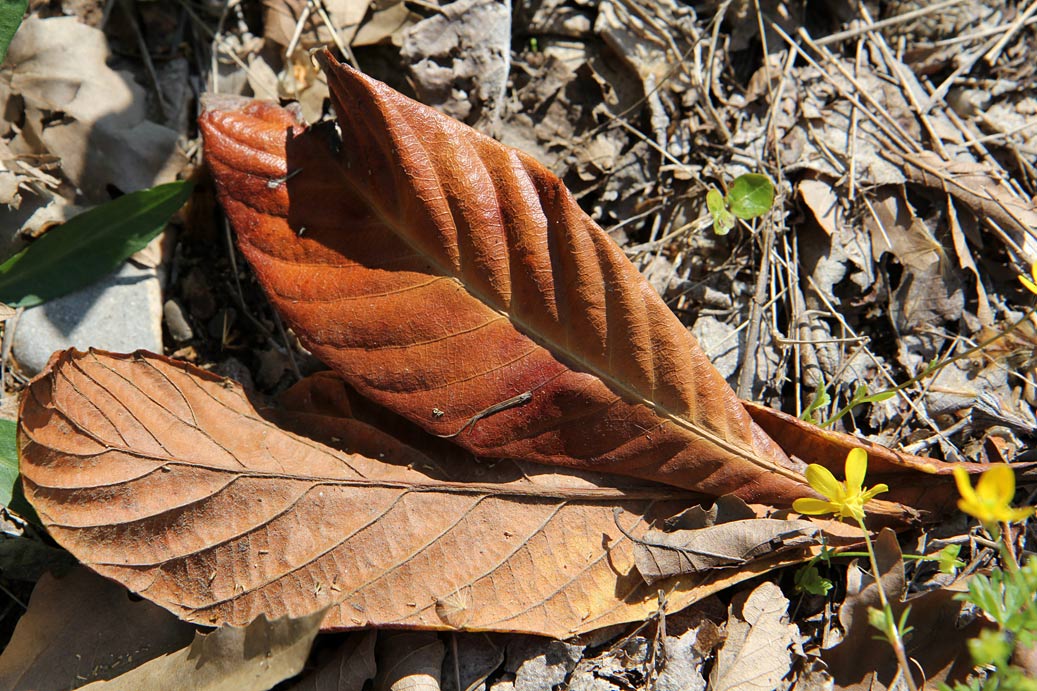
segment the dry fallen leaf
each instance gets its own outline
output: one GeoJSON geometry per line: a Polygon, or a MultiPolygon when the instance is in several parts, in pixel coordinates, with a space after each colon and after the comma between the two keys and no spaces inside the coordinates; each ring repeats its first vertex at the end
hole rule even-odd
{"type": "Polygon", "coordinates": [[[80,202],[98,203],[109,200],[108,184],[128,193],[173,180],[187,161],[177,147],[178,132],[146,119],[146,92],[129,75],[112,70],[106,64],[111,54],[103,31],[83,24],[75,17],[57,17],[42,19],[34,15],[26,18],[11,43],[7,58],[11,83],[0,88],[0,94],[7,89],[23,98],[25,108],[23,132],[15,142],[35,154],[51,153],[60,158],[62,172],[80,191],[80,202]],[[62,113],[62,118],[52,118],[53,113],[62,113]]]}
{"type": "Polygon", "coordinates": [[[766,433],[755,424],[691,336],[611,239],[583,213],[559,180],[529,156],[486,137],[337,62],[326,51],[319,55],[340,117],[339,127],[305,128],[295,110],[234,98],[212,98],[200,120],[207,158],[240,245],[272,301],[308,348],[365,396],[482,457],[505,457],[639,477],[715,495],[733,493],[748,501],[785,505],[798,496],[815,496],[799,471],[811,461],[841,473],[848,444],[869,446],[897,476],[889,496],[871,503],[869,512],[897,522],[918,514],[893,502],[921,500],[920,510],[953,506],[949,464],[898,454],[847,436],[834,443],[832,433],[778,414],[749,409],[770,425],[766,433]]]}
{"type": "MultiPolygon", "coordinates": [[[[20,446],[24,489],[52,536],[84,564],[194,623],[243,625],[258,616],[301,616],[330,605],[324,627],[334,629],[386,626],[531,632],[559,637],[646,617],[657,609],[657,589],[646,585],[634,569],[632,544],[618,528],[640,537],[650,522],[697,502],[694,495],[663,486],[600,486],[576,475],[530,475],[469,462],[468,478],[444,480],[434,458],[430,476],[419,467],[426,454],[399,442],[387,447],[385,461],[341,452],[277,428],[257,414],[238,385],[183,363],[152,354],[121,355],[68,351],[56,354],[49,368],[27,388],[20,416],[20,446]],[[464,482],[482,472],[483,482],[464,482]]],[[[775,556],[734,572],[662,582],[675,609],[795,559],[775,556]]],[[[351,421],[314,412],[305,426],[350,435],[351,421]]]]}
{"type": "Polygon", "coordinates": [[[509,7],[494,0],[457,0],[443,6],[441,11],[404,30],[400,54],[408,69],[410,80],[422,102],[434,106],[439,110],[486,133],[491,133],[498,127],[510,70],[511,12],[509,7]]]}
{"type": "Polygon", "coordinates": [[[936,153],[927,151],[915,154],[898,154],[892,151],[883,153],[886,157],[900,165],[909,180],[932,189],[948,193],[971,211],[978,218],[992,220],[1013,238],[1021,247],[1027,261],[1033,261],[1037,256],[1037,238],[1034,233],[1037,228],[1037,208],[1032,201],[1020,197],[999,177],[997,172],[987,165],[966,161],[946,161],[936,153]]]}
{"type": "Polygon", "coordinates": [[[445,653],[445,646],[436,633],[421,631],[385,632],[379,636],[377,654],[379,671],[375,686],[386,691],[439,691],[442,666],[445,653]]]}
{"type": "Polygon", "coordinates": [[[0,688],[54,691],[76,688],[96,680],[112,679],[132,668],[188,644],[192,636],[192,628],[151,603],[131,600],[126,589],[82,568],[76,568],[61,579],[45,574],[35,587],[26,613],[19,621],[11,639],[0,656],[0,688]]]}
{"type": "Polygon", "coordinates": [[[506,147],[322,55],[340,121],[341,143],[326,129],[305,130],[293,113],[265,103],[212,99],[201,121],[207,158],[242,248],[273,302],[310,349],[364,395],[481,456],[508,457],[638,476],[717,495],[733,492],[748,500],[781,503],[812,494],[797,468],[754,424],[690,335],[612,240],[582,212],[560,181],[529,156],[506,147]]]}
{"type": "Polygon", "coordinates": [[[362,689],[367,681],[375,677],[377,670],[375,656],[375,643],[378,635],[374,630],[352,633],[333,652],[329,658],[315,660],[315,667],[289,686],[288,691],[349,691],[355,689],[362,689]]]}
{"type": "Polygon", "coordinates": [[[636,543],[635,556],[638,571],[649,584],[677,575],[698,573],[710,569],[736,566],[762,556],[817,543],[818,525],[810,521],[751,518],[690,530],[680,530],[671,532],[649,531],[636,543]]]}
{"type": "Polygon", "coordinates": [[[264,37],[268,40],[287,47],[297,33],[298,44],[307,49],[337,41],[347,46],[360,46],[380,43],[397,36],[407,26],[420,18],[408,10],[402,0],[383,0],[377,3],[370,0],[322,0],[320,8],[326,15],[328,22],[304,0],[263,0],[264,14],[264,37]]]}
{"type": "Polygon", "coordinates": [[[264,691],[298,674],[305,664],[325,611],[319,611],[297,619],[285,618],[269,621],[263,614],[243,628],[225,625],[210,633],[197,633],[189,646],[147,662],[109,681],[98,681],[82,687],[85,691],[179,691],[186,688],[195,691],[264,691]]]}
{"type": "Polygon", "coordinates": [[[718,652],[710,680],[710,688],[716,691],[739,690],[769,691],[779,687],[779,682],[791,669],[791,648],[799,639],[799,629],[788,621],[787,611],[789,602],[775,583],[764,582],[750,593],[741,593],[733,600],[728,619],[726,640],[718,652]]]}

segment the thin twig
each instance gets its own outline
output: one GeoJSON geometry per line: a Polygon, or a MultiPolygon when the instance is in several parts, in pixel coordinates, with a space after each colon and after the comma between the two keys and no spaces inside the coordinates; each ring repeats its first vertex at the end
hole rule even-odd
{"type": "Polygon", "coordinates": [[[961,3],[965,0],[944,0],[944,1],[881,20],[876,22],[872,22],[867,25],[831,34],[815,40],[816,45],[828,45],[859,36],[863,34],[893,26],[922,17],[961,3]]]}
{"type": "Polygon", "coordinates": [[[749,399],[753,397],[753,385],[756,379],[756,359],[761,327],[761,317],[762,307],[766,300],[770,273],[770,257],[774,241],[774,235],[769,223],[765,221],[762,228],[761,247],[762,256],[753,298],[750,304],[749,325],[742,355],[741,369],[738,380],[737,393],[740,398],[749,399]]]}
{"type": "Polygon", "coordinates": [[[1025,24],[1037,11],[1037,0],[1033,0],[1023,13],[1016,18],[997,42],[984,54],[983,59],[992,67],[997,61],[1001,53],[1008,43],[1025,24]]]}

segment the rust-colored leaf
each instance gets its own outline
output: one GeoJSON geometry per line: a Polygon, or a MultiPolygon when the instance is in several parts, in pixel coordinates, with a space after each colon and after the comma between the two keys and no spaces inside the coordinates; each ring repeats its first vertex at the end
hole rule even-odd
{"type": "Polygon", "coordinates": [[[240,246],[275,305],[311,350],[366,396],[483,457],[507,457],[636,476],[716,495],[734,493],[748,501],[786,504],[798,496],[814,496],[794,464],[754,423],[687,331],[609,237],[583,213],[560,181],[534,159],[484,136],[339,63],[321,54],[339,118],[338,136],[328,127],[306,130],[294,112],[267,103],[212,99],[201,120],[206,156],[240,246]]]}
{"type": "MultiPolygon", "coordinates": [[[[426,628],[521,631],[561,637],[650,615],[657,608],[657,588],[664,588],[674,609],[796,558],[774,558],[717,576],[672,579],[648,588],[634,568],[632,544],[616,524],[635,537],[643,536],[652,520],[694,503],[696,496],[666,486],[599,486],[577,475],[523,474],[468,460],[465,478],[441,479],[446,465],[399,440],[378,460],[336,450],[280,429],[257,413],[236,383],[155,354],[59,353],[25,392],[20,419],[20,450],[25,491],[53,537],[89,567],[194,623],[243,625],[259,615],[297,617],[330,606],[324,627],[334,629],[389,625],[426,628]]],[[[326,377],[295,392],[296,419],[310,429],[353,437],[358,425],[341,416],[340,399],[326,377]]],[[[377,436],[360,437],[358,444],[377,449],[377,436]]]]}

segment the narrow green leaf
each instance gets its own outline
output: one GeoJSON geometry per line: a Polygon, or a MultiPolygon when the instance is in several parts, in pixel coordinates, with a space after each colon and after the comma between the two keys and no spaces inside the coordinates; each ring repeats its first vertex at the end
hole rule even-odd
{"type": "Polygon", "coordinates": [[[739,218],[748,220],[762,215],[769,211],[773,204],[775,191],[772,183],[766,175],[758,174],[744,174],[734,180],[728,192],[726,200],[732,214],[739,218]]]}
{"type": "Polygon", "coordinates": [[[174,182],[126,195],[81,214],[52,230],[21,252],[0,265],[0,301],[14,307],[30,307],[88,285],[116,269],[127,258],[147,245],[165,226],[190,195],[192,185],[187,182],[174,182]]]}
{"type": "Polygon", "coordinates": [[[864,396],[859,399],[856,399],[858,403],[878,403],[889,399],[893,397],[897,394],[897,390],[893,389],[889,389],[877,393],[864,396]]]}
{"type": "Polygon", "coordinates": [[[19,474],[16,439],[17,424],[9,420],[0,420],[0,506],[6,507],[10,505],[14,492],[14,486],[18,479],[19,474]]]}
{"type": "Polygon", "coordinates": [[[28,0],[0,0],[0,64],[4,61],[10,43],[19,27],[28,5],[28,0]]]}
{"type": "Polygon", "coordinates": [[[0,420],[0,506],[5,507],[22,518],[37,525],[42,525],[38,516],[33,508],[25,498],[19,478],[19,465],[17,449],[17,423],[7,420],[0,420]]]}

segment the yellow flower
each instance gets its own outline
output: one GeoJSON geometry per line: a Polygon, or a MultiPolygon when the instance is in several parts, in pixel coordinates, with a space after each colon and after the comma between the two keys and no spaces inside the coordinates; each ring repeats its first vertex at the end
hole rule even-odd
{"type": "Polygon", "coordinates": [[[1015,479],[1013,469],[1006,464],[998,464],[983,472],[975,488],[972,487],[967,470],[957,466],[953,470],[958,490],[962,498],[958,502],[958,509],[976,518],[985,524],[1020,521],[1034,515],[1034,507],[1011,508],[1010,504],[1015,494],[1015,479]]]}
{"type": "Polygon", "coordinates": [[[809,464],[805,474],[808,482],[813,489],[828,499],[827,501],[811,498],[802,498],[794,501],[793,508],[798,513],[809,515],[821,515],[833,513],[842,518],[853,518],[862,521],[865,515],[864,505],[880,493],[888,491],[887,484],[879,484],[872,488],[865,490],[863,486],[867,468],[867,453],[861,448],[854,448],[848,454],[845,465],[846,482],[839,482],[827,468],[817,464],[809,464]]]}
{"type": "Polygon", "coordinates": [[[1019,280],[1027,290],[1037,295],[1037,261],[1035,261],[1031,268],[1031,275],[1033,276],[1033,280],[1032,280],[1024,275],[1018,275],[1019,280]]]}

